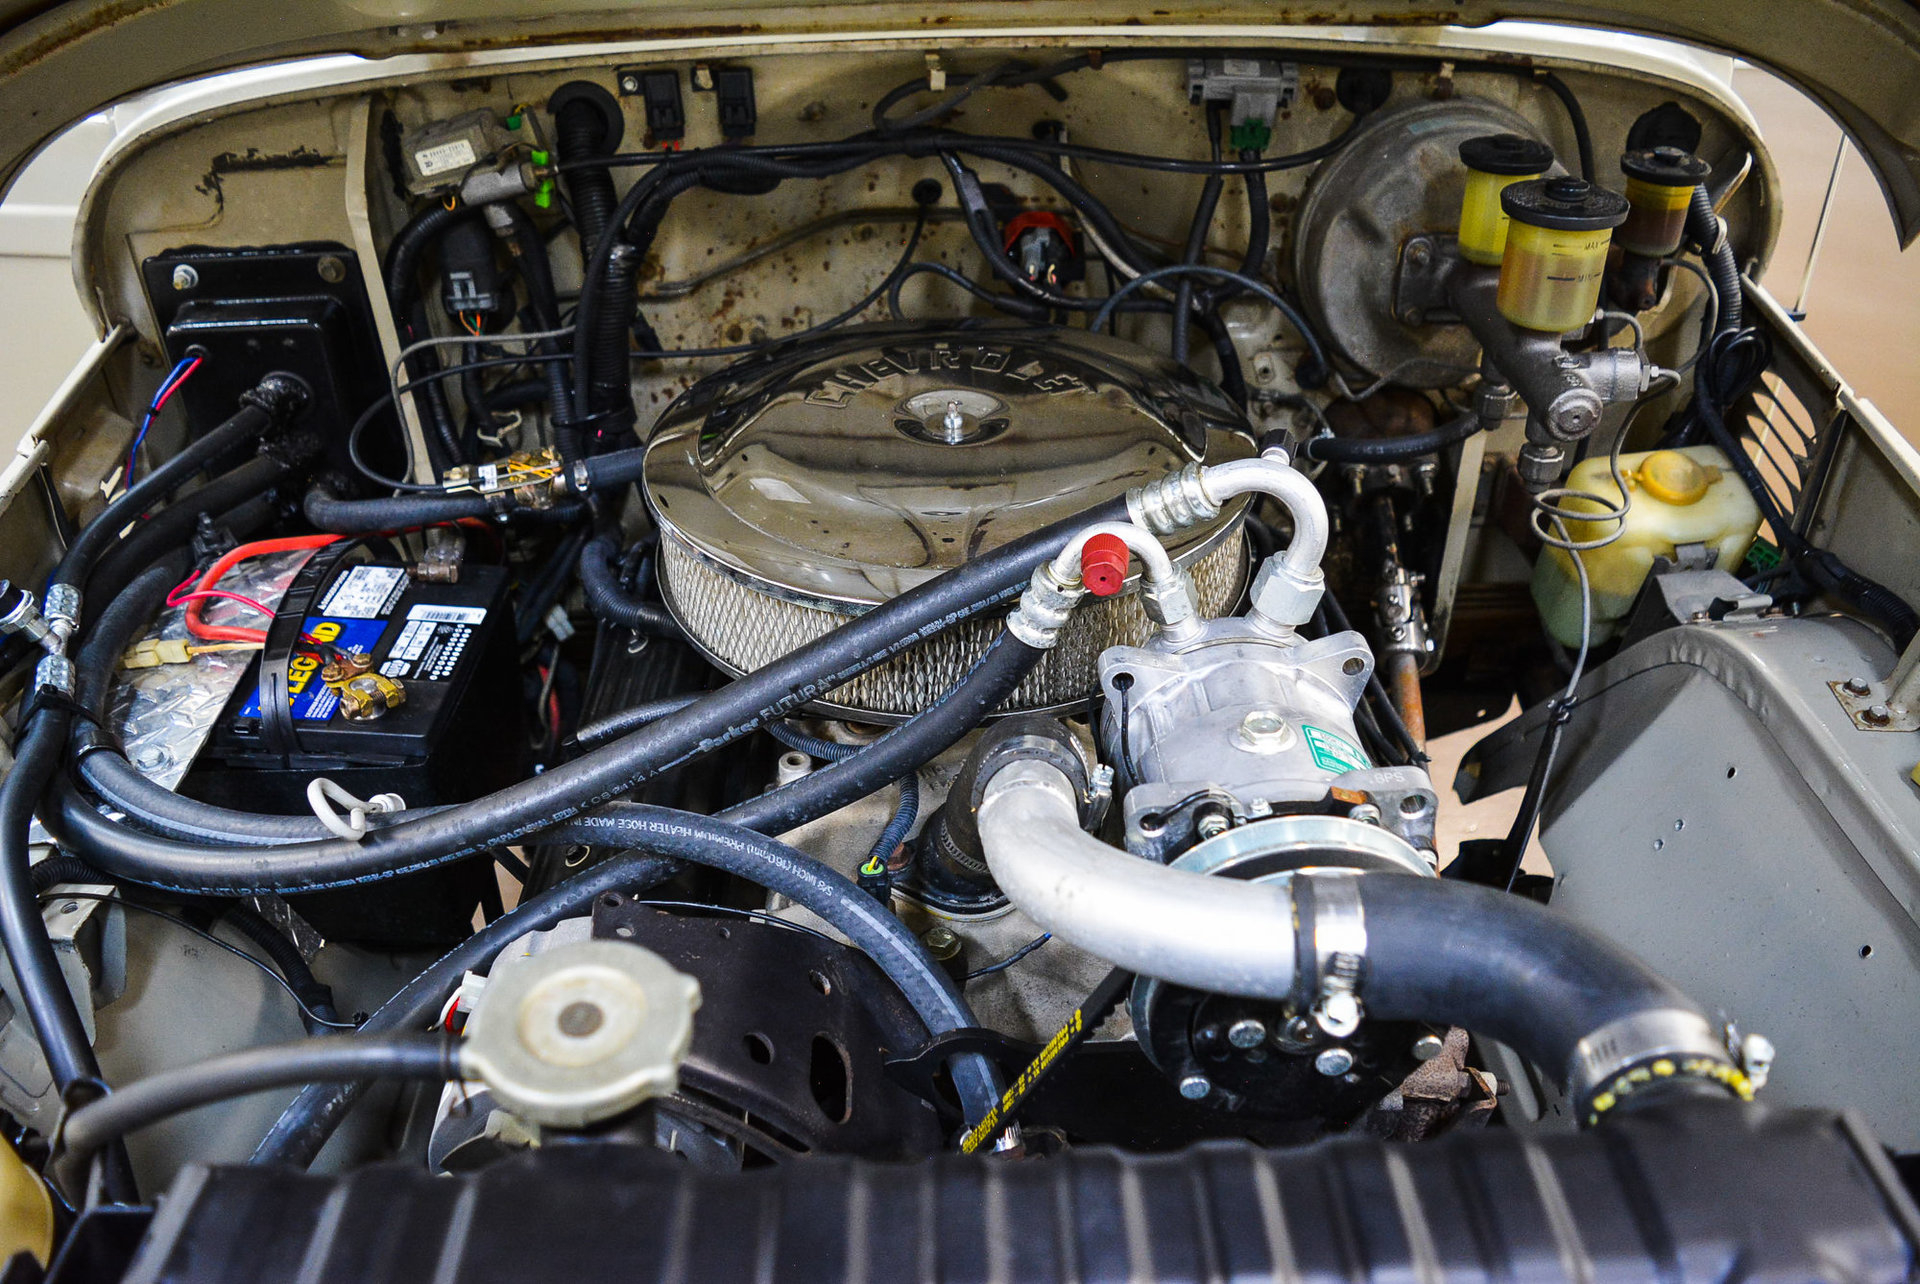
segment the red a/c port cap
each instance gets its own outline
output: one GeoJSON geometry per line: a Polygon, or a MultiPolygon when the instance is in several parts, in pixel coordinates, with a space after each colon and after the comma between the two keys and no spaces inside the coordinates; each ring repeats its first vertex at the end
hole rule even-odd
{"type": "Polygon", "coordinates": [[[1098,597],[1112,596],[1121,590],[1127,577],[1131,552],[1124,540],[1112,534],[1102,533],[1090,537],[1083,548],[1081,559],[1081,574],[1083,583],[1089,592],[1098,597]]]}

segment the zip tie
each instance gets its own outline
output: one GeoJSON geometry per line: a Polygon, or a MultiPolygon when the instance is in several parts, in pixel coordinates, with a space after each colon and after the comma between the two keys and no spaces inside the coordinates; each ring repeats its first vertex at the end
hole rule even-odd
{"type": "Polygon", "coordinates": [[[316,818],[333,834],[347,841],[357,843],[363,839],[368,829],[368,816],[397,813],[405,809],[404,799],[393,793],[381,793],[364,802],[328,778],[315,776],[309,783],[306,790],[307,800],[316,818]],[[336,803],[349,810],[344,818],[333,808],[336,803]]]}

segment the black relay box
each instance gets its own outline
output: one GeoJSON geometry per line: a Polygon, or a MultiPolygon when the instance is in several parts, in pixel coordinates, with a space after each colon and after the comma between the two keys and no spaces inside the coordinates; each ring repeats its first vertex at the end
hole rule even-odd
{"type": "MultiPolygon", "coordinates": [[[[397,792],[410,808],[467,801],[526,777],[529,758],[505,568],[467,563],[454,584],[415,581],[398,556],[349,563],[333,546],[313,558],[286,593],[263,650],[229,701],[180,792],[221,806],[291,815],[308,814],[307,785],[322,775],[361,797],[397,792]],[[328,662],[345,657],[398,687],[402,698],[373,718],[348,718],[340,689],[323,676],[328,662]],[[274,719],[269,692],[278,686],[287,715],[274,719]]],[[[340,939],[421,945],[463,938],[482,890],[472,873],[492,877],[483,858],[470,869],[435,871],[360,890],[311,894],[293,900],[322,933],[340,939]]]]}

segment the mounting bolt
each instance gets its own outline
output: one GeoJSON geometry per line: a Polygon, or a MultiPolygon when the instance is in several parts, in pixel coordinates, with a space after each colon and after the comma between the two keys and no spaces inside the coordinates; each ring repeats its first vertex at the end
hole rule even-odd
{"type": "Polygon", "coordinates": [[[182,263],[175,266],[171,275],[171,284],[176,291],[186,291],[191,290],[199,284],[199,275],[196,269],[190,265],[182,263]]]}
{"type": "Polygon", "coordinates": [[[1862,712],[1860,718],[1871,726],[1884,726],[1890,723],[1892,716],[1890,707],[1883,703],[1877,703],[1862,712]]]}
{"type": "Polygon", "coordinates": [[[1217,811],[1209,810],[1202,814],[1196,822],[1196,834],[1202,841],[1214,838],[1227,831],[1230,826],[1228,819],[1217,811]]]}
{"type": "Polygon", "coordinates": [[[1323,1049],[1315,1058],[1314,1064],[1317,1071],[1325,1077],[1338,1077],[1347,1073],[1354,1065],[1354,1055],[1348,1048],[1336,1046],[1323,1049]]]}
{"type": "Polygon", "coordinates": [[[1400,310],[1398,314],[1399,320],[1404,324],[1410,326],[1420,326],[1424,321],[1424,311],[1418,307],[1409,305],[1400,310]]]}
{"type": "Polygon", "coordinates": [[[1265,1042],[1267,1035],[1266,1027],[1259,1019],[1243,1018],[1233,1023],[1229,1028],[1227,1034],[1228,1041],[1234,1048],[1245,1049],[1256,1048],[1265,1042]]]}
{"type": "Polygon", "coordinates": [[[1847,693],[1859,697],[1863,697],[1869,694],[1871,690],[1871,685],[1868,680],[1860,677],[1851,677],[1845,681],[1844,688],[1847,693]]]}
{"type": "Polygon", "coordinates": [[[1182,1097],[1191,1101],[1199,1101],[1208,1096],[1212,1089],[1211,1081],[1205,1075],[1193,1074],[1181,1079],[1178,1086],[1182,1097]]]}
{"type": "Polygon", "coordinates": [[[346,279],[346,268],[342,259],[334,255],[324,255],[316,261],[316,271],[322,281],[331,284],[339,284],[346,279]]]}
{"type": "Polygon", "coordinates": [[[1429,1033],[1421,1036],[1414,1041],[1411,1051],[1415,1059],[1421,1062],[1427,1062],[1440,1055],[1444,1051],[1445,1043],[1439,1036],[1429,1033]]]}
{"type": "Polygon", "coordinates": [[[619,87],[623,93],[632,94],[640,92],[641,86],[639,77],[635,74],[629,73],[622,73],[619,78],[619,87]]]}
{"type": "Polygon", "coordinates": [[[1423,238],[1414,241],[1409,244],[1406,251],[1406,259],[1409,265],[1417,268],[1426,266],[1430,263],[1432,256],[1432,248],[1430,243],[1423,238]]]}

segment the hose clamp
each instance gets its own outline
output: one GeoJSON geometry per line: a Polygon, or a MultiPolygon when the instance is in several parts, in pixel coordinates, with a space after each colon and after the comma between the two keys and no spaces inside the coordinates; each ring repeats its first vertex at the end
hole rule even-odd
{"type": "Polygon", "coordinates": [[[1704,1016],[1686,1009],[1668,1008],[1629,1013],[1592,1031],[1576,1045],[1568,1076],[1568,1087],[1578,1112],[1590,1126],[1638,1091],[1672,1080],[1713,1081],[1744,1101],[1752,1099],[1753,1088],[1745,1073],[1730,1060],[1722,1039],[1704,1016]]]}
{"type": "Polygon", "coordinates": [[[1332,1038],[1344,1038],[1356,1032],[1365,1014],[1359,995],[1368,947],[1368,937],[1356,874],[1338,871],[1318,871],[1312,874],[1296,873],[1291,881],[1297,930],[1302,938],[1296,955],[1303,962],[1296,994],[1297,1005],[1309,1012],[1316,1025],[1332,1038]]]}
{"type": "Polygon", "coordinates": [[[1128,490],[1126,498],[1129,515],[1133,522],[1160,536],[1174,535],[1211,521],[1219,516],[1223,509],[1209,497],[1203,482],[1201,465],[1192,464],[1145,486],[1128,490]]]}

